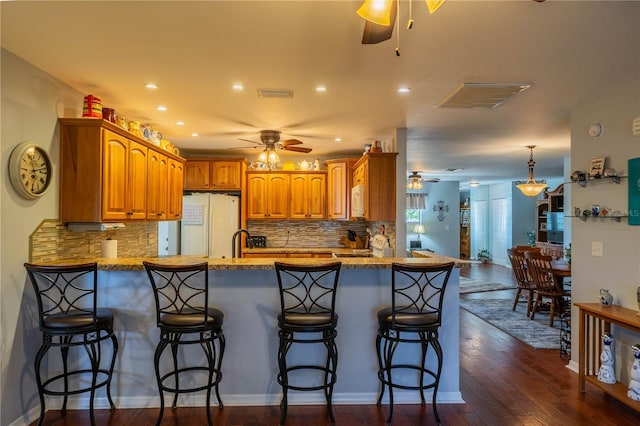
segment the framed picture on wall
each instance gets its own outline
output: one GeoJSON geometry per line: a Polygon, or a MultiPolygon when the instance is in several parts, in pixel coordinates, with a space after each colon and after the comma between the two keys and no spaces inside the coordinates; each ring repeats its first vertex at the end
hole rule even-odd
{"type": "Polygon", "coordinates": [[[600,157],[598,158],[592,159],[590,164],[589,177],[591,178],[595,178],[597,179],[602,177],[604,171],[605,161],[605,157],[600,157]]]}
{"type": "Polygon", "coordinates": [[[547,229],[547,223],[545,222],[541,222],[540,225],[540,231],[546,231],[547,229]]]}

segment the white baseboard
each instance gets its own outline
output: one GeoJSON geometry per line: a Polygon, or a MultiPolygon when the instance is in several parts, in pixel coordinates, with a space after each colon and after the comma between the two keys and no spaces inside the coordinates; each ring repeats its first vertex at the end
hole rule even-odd
{"type": "Polygon", "coordinates": [[[576,373],[580,372],[579,371],[579,367],[578,363],[572,360],[570,360],[566,367],[572,371],[576,373]]]}
{"type": "MultiPolygon", "coordinates": [[[[239,395],[223,394],[222,398],[225,406],[278,406],[283,395],[279,394],[245,394],[239,395]]],[[[377,401],[378,393],[335,393],[333,397],[333,405],[374,405],[377,401]]],[[[151,397],[126,397],[114,398],[114,402],[117,408],[125,409],[144,408],[159,408],[159,396],[151,397]]],[[[289,405],[324,405],[326,401],[322,392],[301,392],[291,391],[289,395],[289,405]]],[[[204,407],[206,403],[204,393],[198,393],[181,395],[178,400],[178,406],[193,407],[204,407]]],[[[394,390],[394,404],[420,404],[421,400],[417,391],[408,391],[394,390]]],[[[465,404],[460,392],[438,392],[438,404],[465,404]]],[[[38,419],[39,413],[39,408],[35,407],[26,414],[8,426],[27,426],[38,419]]],[[[89,399],[85,397],[74,398],[70,397],[67,402],[67,410],[85,410],[89,408],[89,399]]],[[[62,398],[49,398],[46,405],[48,410],[56,410],[61,408],[62,398]]],[[[95,398],[94,409],[109,409],[109,403],[107,397],[95,398]]],[[[383,403],[388,403],[388,392],[384,393],[383,403]]],[[[425,396],[426,401],[431,401],[431,393],[427,392],[425,396]]],[[[165,397],[165,405],[171,397],[168,393],[165,397]]],[[[212,405],[216,406],[215,397],[212,395],[212,405]]]]}

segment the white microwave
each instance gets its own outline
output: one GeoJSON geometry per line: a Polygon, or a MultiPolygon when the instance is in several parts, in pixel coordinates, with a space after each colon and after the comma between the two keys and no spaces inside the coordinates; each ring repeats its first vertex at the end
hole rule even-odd
{"type": "Polygon", "coordinates": [[[351,216],[355,218],[365,218],[365,188],[364,184],[358,184],[353,187],[351,191],[351,216]]]}

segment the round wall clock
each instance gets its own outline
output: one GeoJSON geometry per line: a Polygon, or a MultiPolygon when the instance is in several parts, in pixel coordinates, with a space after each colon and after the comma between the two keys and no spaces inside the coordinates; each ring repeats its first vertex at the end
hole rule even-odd
{"type": "Polygon", "coordinates": [[[35,199],[45,194],[49,188],[52,177],[52,164],[48,154],[44,149],[30,142],[25,142],[16,146],[11,153],[9,160],[9,175],[12,185],[18,194],[27,199],[35,199]]]}

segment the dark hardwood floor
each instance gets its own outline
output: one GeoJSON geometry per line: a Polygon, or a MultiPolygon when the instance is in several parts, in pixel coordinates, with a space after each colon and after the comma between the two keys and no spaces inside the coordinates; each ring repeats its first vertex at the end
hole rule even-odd
{"type": "MultiPolygon", "coordinates": [[[[439,411],[444,425],[597,425],[640,426],[640,414],[589,385],[585,394],[579,392],[577,374],[566,368],[566,361],[561,359],[557,350],[536,350],[504,333],[462,309],[460,315],[460,379],[462,395],[467,404],[439,404],[439,411]]],[[[278,425],[280,409],[276,406],[248,407],[228,407],[222,409],[212,408],[215,425],[238,426],[278,425]]],[[[361,426],[385,425],[387,406],[363,405],[335,405],[336,425],[361,426]]],[[[96,410],[97,425],[154,425],[158,409],[118,409],[114,411],[96,410]]],[[[430,405],[395,405],[393,426],[435,425],[435,420],[430,405]]],[[[286,424],[290,426],[316,426],[329,424],[325,408],[321,406],[290,406],[286,424]]],[[[202,407],[180,407],[174,411],[166,409],[162,425],[206,425],[206,413],[202,407]]],[[[479,279],[508,283],[513,283],[512,270],[500,266],[475,264],[471,268],[463,269],[461,275],[479,279]]],[[[68,411],[64,418],[58,411],[47,412],[45,425],[72,426],[89,424],[88,410],[68,411]]],[[[491,298],[502,297],[511,301],[514,295],[513,290],[490,292],[491,298]]],[[[462,297],[482,298],[487,293],[476,293],[462,297]]]]}

